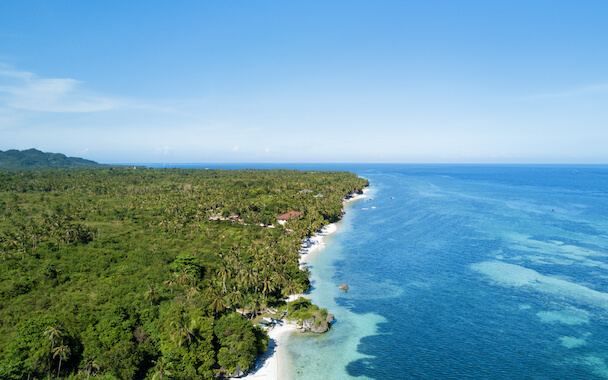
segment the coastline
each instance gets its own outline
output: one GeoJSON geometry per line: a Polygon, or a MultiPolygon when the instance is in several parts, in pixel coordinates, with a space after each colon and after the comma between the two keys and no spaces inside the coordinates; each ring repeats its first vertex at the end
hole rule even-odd
{"type": "Polygon", "coordinates": [[[285,353],[281,348],[285,338],[289,334],[294,332],[298,329],[296,324],[285,322],[274,327],[268,331],[269,339],[267,351],[256,360],[255,367],[248,372],[246,376],[241,377],[241,379],[263,379],[274,380],[285,379],[285,368],[280,365],[285,362],[282,357],[285,353]]]}
{"type": "MultiPolygon", "coordinates": [[[[256,363],[255,369],[249,371],[246,376],[240,377],[243,379],[254,379],[281,380],[289,378],[286,372],[286,351],[282,344],[288,335],[298,331],[298,327],[295,323],[291,323],[287,321],[274,327],[267,332],[270,338],[267,351],[259,357],[256,363]]],[[[309,238],[305,239],[300,250],[299,266],[302,270],[306,266],[310,259],[321,252],[325,245],[325,238],[338,230],[337,222],[328,224],[309,238]]],[[[344,199],[343,204],[345,205],[349,203],[366,197],[365,193],[369,190],[367,187],[363,189],[363,193],[344,199]]],[[[301,297],[306,297],[306,294],[294,294],[287,297],[289,303],[301,297]]]]}

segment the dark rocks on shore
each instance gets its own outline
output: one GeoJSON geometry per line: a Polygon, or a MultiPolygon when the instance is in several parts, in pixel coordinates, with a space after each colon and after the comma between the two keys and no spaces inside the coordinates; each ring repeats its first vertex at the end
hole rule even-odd
{"type": "Polygon", "coordinates": [[[348,286],[345,282],[345,284],[343,284],[337,287],[341,290],[347,291],[348,290],[348,286]]]}
{"type": "Polygon", "coordinates": [[[328,314],[324,321],[318,316],[311,317],[302,321],[302,324],[300,328],[301,332],[325,333],[329,330],[330,324],[334,319],[334,315],[328,314]]]}
{"type": "MultiPolygon", "coordinates": [[[[224,378],[239,378],[244,376],[245,375],[245,371],[243,371],[240,365],[237,365],[236,369],[233,373],[227,374],[225,374],[224,378]]],[[[215,376],[218,377],[223,378],[221,373],[215,376]]]]}

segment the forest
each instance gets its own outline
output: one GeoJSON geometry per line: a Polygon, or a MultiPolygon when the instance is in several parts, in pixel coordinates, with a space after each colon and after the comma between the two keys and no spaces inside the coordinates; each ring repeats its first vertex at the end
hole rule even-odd
{"type": "Polygon", "coordinates": [[[0,170],[0,379],[90,379],[208,379],[226,376],[238,369],[245,371],[252,366],[257,355],[265,351],[268,337],[253,321],[267,307],[286,307],[283,297],[307,290],[310,286],[307,271],[298,268],[299,249],[304,238],[341,217],[344,197],[361,191],[369,183],[352,173],[283,170],[200,170],[101,167],[88,169],[0,170]],[[281,225],[275,219],[291,210],[302,214],[281,225]]]}

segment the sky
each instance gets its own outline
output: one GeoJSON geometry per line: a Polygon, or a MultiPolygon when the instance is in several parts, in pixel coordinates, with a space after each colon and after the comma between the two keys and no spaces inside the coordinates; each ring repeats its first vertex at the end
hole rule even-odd
{"type": "Polygon", "coordinates": [[[109,163],[596,163],[608,164],[608,2],[599,0],[452,1],[424,0],[264,1],[19,1],[0,1],[0,150],[34,148],[109,163]]]}

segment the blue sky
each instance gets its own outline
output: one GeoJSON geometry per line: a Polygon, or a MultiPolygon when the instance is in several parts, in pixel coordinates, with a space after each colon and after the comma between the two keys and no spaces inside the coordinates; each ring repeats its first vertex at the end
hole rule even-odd
{"type": "Polygon", "coordinates": [[[24,1],[0,2],[0,150],[34,148],[111,163],[126,162],[312,162],[499,163],[608,163],[608,2],[604,1],[299,1],[102,1],[24,1]]]}

